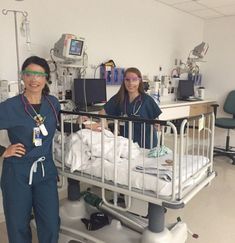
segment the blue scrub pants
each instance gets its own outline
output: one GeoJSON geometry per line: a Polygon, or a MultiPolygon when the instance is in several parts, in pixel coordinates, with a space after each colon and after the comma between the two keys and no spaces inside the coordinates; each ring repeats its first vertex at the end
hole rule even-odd
{"type": "Polygon", "coordinates": [[[45,171],[45,177],[42,176],[42,169],[40,165],[38,166],[37,171],[33,175],[33,180],[32,185],[29,185],[29,174],[32,163],[28,162],[23,162],[17,163],[6,160],[3,164],[1,183],[4,210],[8,234],[9,239],[9,243],[32,243],[32,236],[30,226],[30,219],[33,207],[33,210],[37,226],[37,230],[39,243],[57,243],[60,223],[59,214],[59,204],[57,186],[57,173],[55,165],[51,160],[43,162],[45,171]]]}

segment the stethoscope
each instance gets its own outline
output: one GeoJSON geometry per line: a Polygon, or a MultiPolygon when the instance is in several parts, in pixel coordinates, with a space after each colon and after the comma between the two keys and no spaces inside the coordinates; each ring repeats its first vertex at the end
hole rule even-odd
{"type": "MultiPolygon", "coordinates": [[[[141,95],[139,95],[137,99],[135,101],[133,106],[131,115],[134,116],[139,116],[137,115],[139,111],[142,106],[142,104],[143,104],[141,95]]],[[[126,115],[127,117],[127,104],[128,100],[127,102],[128,97],[126,96],[125,95],[124,104],[124,116],[126,115]]]]}
{"type": "MultiPolygon", "coordinates": [[[[27,101],[25,99],[23,94],[21,94],[21,99],[24,106],[24,109],[27,114],[34,120],[35,120],[31,113],[29,112],[28,107],[29,105],[30,107],[34,112],[37,117],[38,115],[37,113],[31,104],[27,101]]],[[[47,96],[45,94],[44,98],[45,97],[49,104],[52,109],[54,115],[56,119],[57,125],[59,125],[59,121],[56,110],[54,106],[47,96]]]]}

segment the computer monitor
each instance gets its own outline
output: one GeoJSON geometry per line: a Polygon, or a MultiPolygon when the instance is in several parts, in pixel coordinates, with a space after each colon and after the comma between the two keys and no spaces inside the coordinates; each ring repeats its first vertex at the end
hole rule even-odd
{"type": "Polygon", "coordinates": [[[194,96],[194,81],[192,80],[179,80],[178,89],[178,98],[184,100],[188,99],[190,96],[194,96]]]}
{"type": "Polygon", "coordinates": [[[106,80],[104,79],[74,79],[74,102],[76,106],[77,106],[79,110],[86,110],[87,107],[92,106],[98,103],[103,103],[107,101],[106,86],[106,80]]]}
{"type": "Polygon", "coordinates": [[[84,47],[84,43],[85,39],[81,37],[78,37],[74,35],[70,34],[62,34],[61,38],[54,44],[54,54],[55,56],[65,60],[73,60],[71,61],[81,60],[83,57],[84,47]]]}

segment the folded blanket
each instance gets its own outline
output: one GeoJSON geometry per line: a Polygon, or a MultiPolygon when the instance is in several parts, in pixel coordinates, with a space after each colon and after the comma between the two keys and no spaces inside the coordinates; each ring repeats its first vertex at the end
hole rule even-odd
{"type": "MultiPolygon", "coordinates": [[[[144,164],[138,165],[134,168],[134,170],[139,172],[158,176],[159,178],[163,179],[168,182],[172,181],[173,177],[172,164],[167,163],[168,161],[172,161],[173,157],[173,154],[169,154],[162,157],[155,159],[148,158],[146,159],[144,164]]],[[[205,156],[189,155],[184,155],[181,162],[182,170],[182,176],[183,180],[184,180],[188,178],[198,171],[199,168],[201,168],[209,162],[209,158],[203,157],[205,156]]],[[[179,162],[176,162],[176,178],[179,178],[179,162]]],[[[178,155],[176,157],[178,160],[178,155]]]]}
{"type": "Polygon", "coordinates": [[[173,155],[172,154],[168,154],[157,158],[152,158],[146,157],[142,162],[137,164],[134,168],[135,171],[142,173],[144,173],[157,176],[161,179],[166,180],[164,181],[170,182],[172,179],[172,164],[166,164],[166,161],[172,160],[173,155]]]}
{"type": "Polygon", "coordinates": [[[138,172],[154,175],[158,176],[159,178],[164,180],[168,182],[171,182],[172,180],[172,171],[165,168],[166,169],[160,169],[152,167],[148,167],[146,168],[142,166],[136,166],[134,170],[138,172]]]}
{"type": "Polygon", "coordinates": [[[173,153],[171,149],[170,149],[164,145],[163,145],[159,147],[156,147],[150,150],[148,154],[148,157],[152,157],[154,158],[163,156],[167,154],[171,154],[173,153]]]}

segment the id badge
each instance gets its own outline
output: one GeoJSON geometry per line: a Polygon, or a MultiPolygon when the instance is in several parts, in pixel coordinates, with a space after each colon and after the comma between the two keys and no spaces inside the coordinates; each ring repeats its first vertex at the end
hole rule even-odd
{"type": "Polygon", "coordinates": [[[39,127],[34,127],[33,130],[33,142],[36,147],[41,146],[42,146],[42,135],[39,127]]]}

